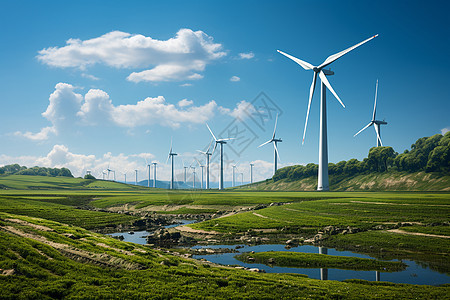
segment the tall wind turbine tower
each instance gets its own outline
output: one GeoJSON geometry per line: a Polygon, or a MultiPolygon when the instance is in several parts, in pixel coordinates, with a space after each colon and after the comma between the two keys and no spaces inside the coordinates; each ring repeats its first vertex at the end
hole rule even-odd
{"type": "Polygon", "coordinates": [[[250,163],[250,183],[253,183],[253,168],[254,164],[252,163],[250,163]]]}
{"type": "Polygon", "coordinates": [[[209,146],[206,151],[197,150],[197,152],[204,154],[206,157],[206,189],[209,189],[210,187],[209,183],[210,165],[210,156],[213,154],[209,152],[212,142],[211,140],[211,142],[209,145],[209,146]]]}
{"type": "Polygon", "coordinates": [[[138,183],[138,171],[136,168],[135,173],[135,185],[139,184],[138,183]]]}
{"type": "Polygon", "coordinates": [[[223,180],[223,145],[226,144],[226,141],[234,139],[235,138],[231,138],[217,139],[208,125],[207,123],[206,125],[215,141],[215,145],[213,151],[214,152],[218,144],[220,144],[220,171],[219,176],[220,174],[219,185],[219,190],[223,190],[224,189],[223,180]]]}
{"type": "Polygon", "coordinates": [[[145,157],[145,159],[148,173],[148,188],[150,188],[151,171],[151,163],[150,165],[145,157]]]}
{"type": "Polygon", "coordinates": [[[154,175],[153,188],[156,188],[156,169],[157,163],[155,162],[151,163],[153,164],[154,175]]]}
{"type": "Polygon", "coordinates": [[[232,185],[234,188],[236,184],[235,183],[235,170],[237,166],[237,162],[236,164],[232,165],[232,185]]]}
{"type": "Polygon", "coordinates": [[[275,138],[276,134],[276,130],[277,124],[278,115],[277,113],[274,129],[273,134],[271,139],[264,143],[259,146],[258,147],[258,148],[265,145],[269,143],[272,143],[274,147],[274,174],[276,173],[278,164],[277,163],[277,158],[280,159],[278,151],[277,144],[278,142],[282,142],[282,140],[280,139],[275,138]]]}
{"type": "Polygon", "coordinates": [[[304,143],[310,108],[310,107],[314,92],[317,76],[319,76],[321,80],[321,93],[320,116],[320,127],[319,150],[319,159],[318,182],[317,191],[325,191],[329,190],[328,171],[328,158],[327,135],[326,104],[326,89],[328,88],[345,109],[345,106],[330,84],[326,76],[329,76],[335,74],[330,70],[323,69],[344,55],[378,36],[378,34],[340,52],[329,56],[320,66],[314,66],[311,64],[281,51],[276,51],[294,61],[306,70],[312,70],[314,71],[312,84],[311,85],[307,112],[303,137],[302,144],[304,143]]]}
{"type": "Polygon", "coordinates": [[[171,180],[170,189],[174,189],[174,156],[178,155],[177,154],[173,152],[172,145],[172,141],[171,139],[171,144],[170,149],[166,163],[167,165],[168,160],[171,159],[171,180]]]}
{"type": "Polygon", "coordinates": [[[381,139],[381,129],[380,125],[386,125],[387,123],[388,122],[376,120],[376,113],[377,99],[378,81],[377,79],[376,86],[375,97],[373,115],[372,120],[367,125],[354,135],[355,138],[356,136],[367,128],[373,125],[376,133],[377,143],[377,147],[382,146],[383,146],[381,139]]]}

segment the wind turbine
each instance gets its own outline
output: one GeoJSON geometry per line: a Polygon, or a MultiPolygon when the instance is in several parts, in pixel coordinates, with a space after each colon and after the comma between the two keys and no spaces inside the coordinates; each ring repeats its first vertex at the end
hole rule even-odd
{"type": "Polygon", "coordinates": [[[356,137],[356,136],[367,128],[373,125],[377,136],[377,147],[382,146],[383,146],[381,139],[381,130],[380,125],[386,125],[387,123],[388,122],[376,120],[376,113],[377,97],[378,81],[377,79],[376,86],[375,97],[373,115],[372,120],[362,129],[353,136],[356,137]]]}
{"type": "Polygon", "coordinates": [[[157,163],[155,162],[151,163],[153,164],[154,171],[154,175],[153,188],[156,188],[156,169],[157,163]]]}
{"type": "Polygon", "coordinates": [[[135,173],[135,185],[139,184],[138,183],[138,171],[136,168],[135,173]]]}
{"type": "Polygon", "coordinates": [[[215,145],[213,151],[214,152],[217,146],[217,144],[220,144],[220,171],[219,176],[220,174],[219,186],[219,190],[223,190],[224,189],[223,180],[223,145],[226,144],[226,141],[234,139],[234,138],[217,139],[208,125],[207,123],[206,125],[215,141],[215,145]]]}
{"type": "Polygon", "coordinates": [[[205,166],[200,163],[200,161],[195,158],[195,160],[196,160],[198,164],[201,169],[201,189],[203,189],[204,175],[204,170],[205,166]]]}
{"type": "Polygon", "coordinates": [[[126,172],[121,174],[125,175],[124,176],[124,183],[127,184],[127,176],[126,172]]]}
{"type": "Polygon", "coordinates": [[[184,170],[184,184],[186,184],[187,180],[187,169],[190,167],[185,166],[185,163],[182,157],[182,162],[184,170]]]}
{"type": "Polygon", "coordinates": [[[197,150],[197,152],[204,154],[206,157],[206,189],[209,189],[210,187],[209,182],[210,164],[210,156],[213,154],[209,152],[213,140],[212,140],[209,145],[206,151],[197,150]]]}
{"type": "Polygon", "coordinates": [[[265,145],[269,143],[272,143],[274,147],[274,174],[276,173],[277,169],[277,158],[280,159],[277,147],[277,143],[283,141],[280,139],[276,139],[275,137],[276,133],[276,129],[277,125],[278,114],[277,113],[274,129],[273,134],[271,139],[264,143],[259,146],[258,147],[258,148],[265,145]]]}
{"type": "Polygon", "coordinates": [[[167,165],[168,160],[171,159],[171,180],[170,189],[174,189],[174,156],[178,155],[172,151],[172,138],[171,140],[171,144],[170,149],[166,163],[167,165]]]}
{"type": "Polygon", "coordinates": [[[232,164],[232,186],[234,187],[236,186],[235,181],[235,177],[236,179],[235,175],[235,171],[237,167],[237,163],[236,162],[233,166],[232,164]]]}
{"type": "Polygon", "coordinates": [[[151,170],[151,163],[150,165],[145,157],[146,164],[148,171],[148,188],[150,188],[150,184],[151,170]]]}
{"type": "Polygon", "coordinates": [[[241,177],[241,185],[243,185],[243,181],[244,173],[242,172],[240,173],[241,177]]]}
{"type": "Polygon", "coordinates": [[[195,177],[196,173],[195,168],[196,170],[195,166],[192,166],[191,164],[190,168],[193,169],[193,189],[195,189],[195,177]]]}
{"type": "Polygon", "coordinates": [[[349,52],[378,36],[378,34],[340,52],[329,56],[320,66],[315,66],[305,61],[299,59],[281,51],[276,51],[294,61],[306,70],[312,70],[314,71],[312,84],[311,85],[307,112],[304,131],[303,135],[302,144],[304,143],[310,108],[310,107],[314,92],[317,76],[319,76],[321,80],[321,93],[320,116],[320,127],[319,150],[319,159],[318,182],[317,190],[321,191],[325,191],[329,190],[328,173],[327,125],[326,116],[326,89],[328,88],[345,109],[345,106],[330,84],[326,76],[335,74],[330,70],[325,70],[324,68],[349,52]]]}
{"type": "Polygon", "coordinates": [[[253,183],[253,168],[254,164],[252,163],[250,163],[250,183],[253,183]]]}

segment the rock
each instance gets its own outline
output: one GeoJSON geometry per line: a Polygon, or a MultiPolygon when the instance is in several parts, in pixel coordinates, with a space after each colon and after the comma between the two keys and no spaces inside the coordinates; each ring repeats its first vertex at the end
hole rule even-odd
{"type": "Polygon", "coordinates": [[[255,262],[255,258],[251,257],[248,257],[247,260],[249,262],[255,262]]]}
{"type": "Polygon", "coordinates": [[[253,272],[259,272],[261,271],[257,268],[249,268],[248,271],[253,272]]]}
{"type": "Polygon", "coordinates": [[[275,259],[273,258],[269,258],[268,261],[269,264],[274,264],[275,263],[275,259]]]}

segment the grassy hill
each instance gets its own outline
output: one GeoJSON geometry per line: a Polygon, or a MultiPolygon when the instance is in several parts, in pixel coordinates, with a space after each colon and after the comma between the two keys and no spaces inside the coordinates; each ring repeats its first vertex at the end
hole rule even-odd
{"type": "MultiPolygon", "coordinates": [[[[347,176],[340,175],[336,176],[331,175],[329,178],[330,186],[330,190],[337,191],[450,191],[450,176],[443,176],[432,173],[419,172],[413,173],[390,171],[391,172],[366,174],[361,175],[347,176]]],[[[312,191],[317,189],[317,176],[311,176],[306,178],[298,180],[294,180],[284,179],[276,181],[271,179],[253,184],[239,187],[248,189],[282,191],[312,191]]]]}
{"type": "Polygon", "coordinates": [[[0,189],[21,190],[143,190],[144,187],[134,185],[130,185],[117,182],[102,180],[95,180],[78,178],[62,177],[32,176],[26,175],[5,175],[0,177],[0,189]]]}

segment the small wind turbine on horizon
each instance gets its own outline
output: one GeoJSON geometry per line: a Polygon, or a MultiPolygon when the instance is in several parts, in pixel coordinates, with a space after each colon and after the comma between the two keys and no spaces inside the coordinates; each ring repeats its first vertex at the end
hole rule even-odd
{"type": "Polygon", "coordinates": [[[371,121],[367,125],[354,135],[355,138],[359,133],[360,133],[366,129],[371,126],[375,126],[374,127],[376,133],[377,141],[377,147],[382,146],[383,146],[381,139],[381,129],[380,125],[386,125],[387,123],[388,122],[376,120],[376,113],[377,99],[378,81],[377,79],[376,86],[375,96],[374,105],[373,116],[371,121]]]}
{"type": "Polygon", "coordinates": [[[220,174],[219,185],[219,190],[223,190],[224,189],[223,178],[223,145],[226,144],[226,141],[234,139],[235,138],[229,138],[217,139],[208,125],[207,123],[206,125],[212,136],[214,138],[215,144],[213,151],[214,152],[217,146],[217,144],[220,144],[220,169],[219,176],[220,174]]]}
{"type": "Polygon", "coordinates": [[[330,84],[326,76],[334,75],[334,71],[323,69],[327,66],[349,52],[378,36],[377,34],[351,47],[330,56],[319,66],[314,66],[311,64],[281,51],[276,51],[294,61],[306,70],[312,70],[314,71],[312,84],[311,85],[307,112],[304,131],[303,135],[302,144],[304,143],[311,103],[315,88],[317,76],[319,76],[321,80],[321,92],[320,115],[320,128],[319,151],[318,185],[317,190],[321,191],[325,191],[329,190],[328,171],[328,158],[327,135],[326,104],[326,89],[328,88],[345,109],[345,106],[330,84]]]}
{"type": "Polygon", "coordinates": [[[145,157],[145,160],[148,172],[148,188],[150,188],[151,171],[151,163],[150,165],[145,157]]]}
{"type": "Polygon", "coordinates": [[[157,163],[155,162],[151,163],[153,164],[154,171],[154,175],[153,188],[156,188],[156,173],[157,175],[156,170],[157,163]]]}
{"type": "Polygon", "coordinates": [[[178,155],[176,154],[178,153],[174,153],[172,147],[172,138],[171,141],[170,149],[166,163],[166,165],[170,158],[171,160],[171,178],[170,189],[174,189],[174,156],[178,155]]]}
{"type": "Polygon", "coordinates": [[[271,139],[264,143],[259,146],[258,147],[258,148],[263,146],[269,143],[272,143],[274,147],[274,174],[276,173],[278,164],[277,163],[277,157],[280,161],[280,157],[278,151],[277,144],[278,142],[282,142],[282,139],[277,139],[275,138],[276,134],[277,121],[278,117],[278,113],[277,112],[276,119],[273,134],[271,139]]]}
{"type": "MultiPolygon", "coordinates": [[[[209,189],[210,187],[209,181],[210,167],[210,156],[213,154],[209,152],[213,140],[212,140],[209,145],[206,151],[197,150],[197,152],[204,154],[206,157],[206,189],[209,189]]],[[[203,175],[202,176],[203,178],[203,175]]]]}
{"type": "Polygon", "coordinates": [[[136,168],[135,173],[135,185],[138,185],[138,171],[136,168]]]}
{"type": "Polygon", "coordinates": [[[237,167],[237,163],[233,164],[235,165],[232,165],[232,187],[235,187],[236,186],[235,181],[235,171],[237,167]]]}
{"type": "Polygon", "coordinates": [[[196,160],[198,164],[201,169],[201,187],[199,188],[203,189],[204,175],[204,171],[205,165],[202,165],[199,160],[195,158],[195,160],[196,160]]]}
{"type": "Polygon", "coordinates": [[[252,185],[253,181],[253,168],[254,164],[252,163],[250,163],[250,182],[252,185]]]}

